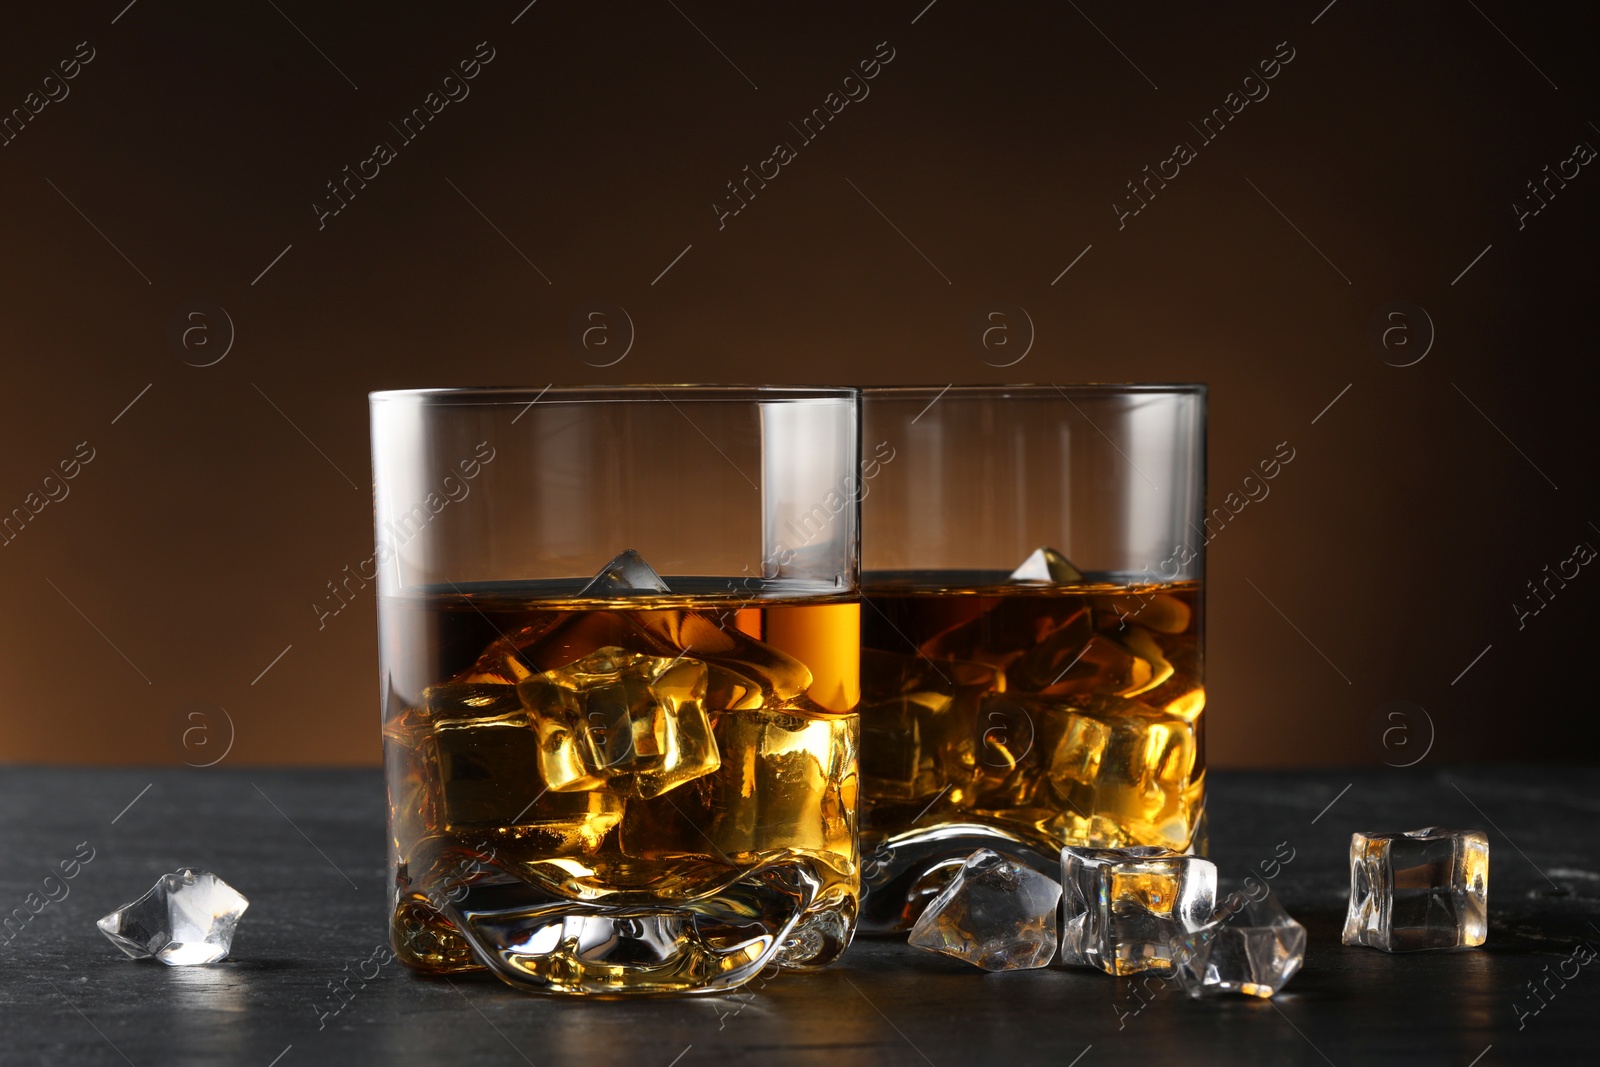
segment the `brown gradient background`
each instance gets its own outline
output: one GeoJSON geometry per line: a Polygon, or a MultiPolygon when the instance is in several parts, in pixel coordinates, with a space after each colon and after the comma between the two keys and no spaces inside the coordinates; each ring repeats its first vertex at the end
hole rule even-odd
{"type": "Polygon", "coordinates": [[[200,762],[220,752],[233,722],[231,762],[373,763],[379,755],[375,620],[370,591],[319,631],[312,603],[372,546],[366,392],[408,386],[685,381],[815,383],[1200,380],[1211,383],[1211,502],[1288,440],[1297,458],[1210,546],[1210,756],[1214,765],[1403,762],[1437,734],[1428,760],[1592,758],[1594,700],[1584,682],[1600,574],[1585,570],[1519,632],[1511,602],[1583,539],[1600,546],[1589,389],[1599,173],[1590,165],[1519,232],[1511,202],[1581,139],[1600,146],[1591,31],[1572,5],[1338,3],[1073,5],[910,0],[885,4],[541,3],[442,4],[179,3],[111,0],[8,13],[0,42],[0,108],[8,112],[84,39],[98,55],[0,156],[5,412],[0,424],[0,512],[18,506],[84,440],[96,459],[0,553],[0,761],[200,762]],[[345,164],[354,164],[483,40],[496,59],[321,232],[311,206],[345,164]],[[597,298],[628,309],[638,340],[620,365],[594,370],[567,339],[573,311],[597,298]],[[1373,315],[1395,299],[1424,306],[1438,331],[1428,358],[1408,369],[1386,366],[1371,343],[1373,315]],[[237,333],[228,358],[208,369],[185,366],[167,323],[195,298],[226,307],[237,333]],[[975,320],[1001,304],[1027,308],[1037,341],[1017,367],[993,369],[969,340],[975,320]],[[789,130],[883,40],[896,57],[810,146],[789,130]],[[1190,129],[1283,40],[1297,56],[1211,145],[1190,129]],[[711,205],[724,183],[791,140],[800,155],[720,232],[711,205]],[[1120,232],[1110,204],[1181,138],[1200,155],[1120,232]],[[1378,747],[1391,701],[1408,701],[1412,748],[1378,747]],[[205,721],[212,747],[180,746],[182,729],[205,721]]]}

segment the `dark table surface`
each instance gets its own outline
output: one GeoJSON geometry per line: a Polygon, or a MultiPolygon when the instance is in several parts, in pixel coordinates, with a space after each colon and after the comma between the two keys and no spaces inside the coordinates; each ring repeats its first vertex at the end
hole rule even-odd
{"type": "Polygon", "coordinates": [[[382,782],[377,771],[6,768],[0,778],[0,910],[15,920],[0,936],[0,1063],[273,1064],[412,1062],[648,1065],[787,1063],[954,1065],[1033,1062],[1086,1067],[1142,1055],[1184,1063],[1477,1064],[1593,1061],[1592,1022],[1600,1003],[1600,965],[1581,967],[1570,958],[1579,942],[1600,946],[1600,770],[1509,768],[1215,774],[1211,780],[1211,854],[1225,875],[1244,875],[1293,848],[1294,857],[1271,882],[1310,936],[1304,969],[1277,998],[1189,998],[1169,988],[1139,997],[1132,981],[1062,967],[993,976],[891,940],[859,939],[839,964],[813,976],[786,975],[719,997],[602,1001],[522,995],[487,977],[424,979],[388,963],[336,1012],[330,983],[356,973],[385,940],[382,782]],[[1352,830],[1408,829],[1430,824],[1487,829],[1491,840],[1490,936],[1482,950],[1393,956],[1338,943],[1348,886],[1347,845],[1352,830]],[[185,865],[213,869],[252,900],[226,963],[175,969],[125,958],[94,928],[96,918],[143,893],[159,875],[185,865]],[[58,864],[92,848],[94,857],[35,915],[24,905],[58,864]]]}

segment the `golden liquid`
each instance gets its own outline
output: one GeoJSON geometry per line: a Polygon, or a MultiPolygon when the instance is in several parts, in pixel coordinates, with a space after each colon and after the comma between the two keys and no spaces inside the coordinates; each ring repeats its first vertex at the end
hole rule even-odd
{"type": "MultiPolygon", "coordinates": [[[[514,877],[565,899],[628,908],[694,901],[774,862],[803,864],[822,885],[805,918],[824,916],[808,945],[791,946],[783,961],[789,966],[822,966],[844,950],[853,931],[859,885],[856,822],[860,606],[855,602],[740,600],[727,596],[546,600],[494,587],[470,592],[381,598],[389,692],[384,747],[390,806],[393,894],[392,939],[399,959],[420,971],[445,972],[479,968],[465,940],[438,907],[489,875],[514,877]]],[[[606,980],[619,991],[664,980],[614,967],[606,980]]]]}
{"type": "Polygon", "coordinates": [[[914,581],[867,582],[864,622],[862,730],[863,829],[870,841],[948,823],[976,823],[1006,830],[1050,855],[1066,844],[1105,847],[1140,845],[1187,849],[1195,837],[1203,810],[1203,666],[1199,583],[1135,584],[1089,580],[1069,586],[939,583],[937,575],[917,575],[914,581]]]}

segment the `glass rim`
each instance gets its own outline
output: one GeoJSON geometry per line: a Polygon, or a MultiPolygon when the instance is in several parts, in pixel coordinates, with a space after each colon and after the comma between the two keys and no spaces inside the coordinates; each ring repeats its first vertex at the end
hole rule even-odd
{"type": "Polygon", "coordinates": [[[404,401],[433,406],[446,406],[543,403],[672,402],[682,401],[746,403],[796,401],[852,401],[859,398],[862,390],[853,386],[810,386],[662,383],[646,384],[525,387],[456,387],[379,390],[368,392],[369,404],[404,401]]]}
{"type": "Polygon", "coordinates": [[[1124,395],[1208,395],[1208,384],[1195,382],[1170,382],[1166,383],[1031,383],[866,386],[861,389],[864,400],[881,399],[928,400],[936,397],[977,399],[1106,397],[1124,395]]]}

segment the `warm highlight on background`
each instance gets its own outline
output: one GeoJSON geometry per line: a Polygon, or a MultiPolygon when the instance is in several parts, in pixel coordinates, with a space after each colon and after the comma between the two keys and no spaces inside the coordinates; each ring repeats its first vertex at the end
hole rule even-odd
{"type": "Polygon", "coordinates": [[[376,763],[380,749],[375,604],[360,571],[373,554],[366,392],[379,388],[495,384],[1206,381],[1211,395],[1207,596],[1207,762],[1216,766],[1591,758],[1595,728],[1581,705],[1600,518],[1580,356],[1596,350],[1591,257],[1600,195],[1587,27],[1572,10],[1462,5],[1305,5],[1157,6],[912,3],[903,5],[566,4],[513,2],[460,12],[417,3],[297,9],[188,3],[55,7],[12,15],[0,40],[0,169],[5,417],[0,423],[1,762],[376,763]]]}

